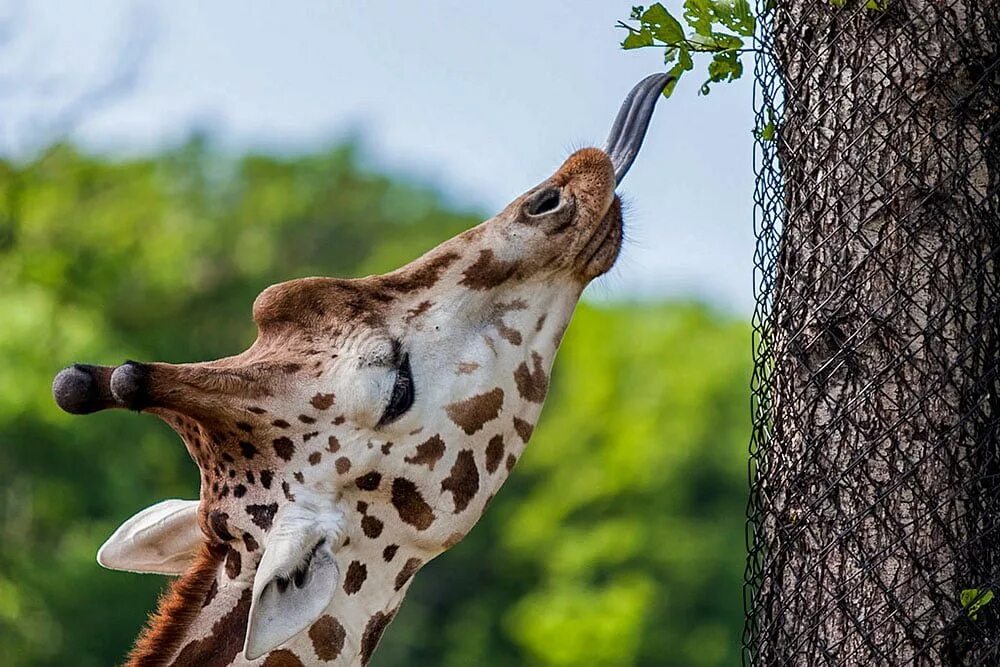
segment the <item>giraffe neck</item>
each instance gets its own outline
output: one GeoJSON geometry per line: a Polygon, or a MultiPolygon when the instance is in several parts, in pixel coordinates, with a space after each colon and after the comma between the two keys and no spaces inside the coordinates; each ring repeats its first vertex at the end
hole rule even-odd
{"type": "Polygon", "coordinates": [[[254,570],[250,567],[236,573],[225,551],[205,550],[187,572],[173,584],[160,601],[158,609],[130,655],[127,667],[177,666],[197,664],[212,667],[253,664],[297,666],[320,664],[337,667],[367,664],[385,630],[395,615],[409,586],[412,576],[424,561],[403,547],[388,546],[377,553],[362,553],[368,546],[348,543],[336,554],[341,576],[340,588],[331,605],[310,627],[260,659],[248,663],[242,655],[251,600],[254,570]]]}

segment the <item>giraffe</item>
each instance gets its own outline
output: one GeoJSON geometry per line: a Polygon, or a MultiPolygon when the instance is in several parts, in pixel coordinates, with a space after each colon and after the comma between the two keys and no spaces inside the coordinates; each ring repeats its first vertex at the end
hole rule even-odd
{"type": "Polygon", "coordinates": [[[216,361],[183,364],[126,362],[116,367],[76,364],[58,373],[52,385],[57,405],[75,415],[118,407],[157,415],[178,433],[201,473],[198,500],[169,499],[152,505],[125,521],[102,546],[96,559],[104,568],[177,576],[127,658],[128,666],[191,665],[366,665],[399,607],[415,574],[428,561],[458,543],[476,523],[521,456],[539,417],[553,360],[581,292],[591,280],[609,270],[619,254],[623,228],[621,204],[615,190],[636,157],[658,96],[670,78],[660,73],[643,79],[626,98],[604,149],[587,148],[574,152],[551,177],[517,198],[497,216],[449,240],[397,271],[358,279],[304,278],[269,286],[256,298],[251,312],[259,335],[245,352],[216,361]]]}

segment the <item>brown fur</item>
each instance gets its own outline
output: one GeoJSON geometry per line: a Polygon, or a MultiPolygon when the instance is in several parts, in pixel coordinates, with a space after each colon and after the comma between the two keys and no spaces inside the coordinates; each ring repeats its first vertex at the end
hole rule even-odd
{"type": "Polygon", "coordinates": [[[485,424],[498,416],[503,405],[504,391],[499,387],[489,392],[474,396],[468,399],[445,406],[446,413],[452,421],[463,429],[466,434],[471,435],[480,430],[485,424]]]}
{"type": "Polygon", "coordinates": [[[126,667],[158,667],[166,664],[175,652],[189,627],[202,609],[203,604],[209,593],[222,560],[222,553],[203,545],[193,564],[183,576],[174,582],[160,598],[156,611],[150,618],[145,629],[141,633],[127,659],[126,667]]]}
{"type": "Polygon", "coordinates": [[[466,509],[469,503],[479,490],[479,475],[472,450],[460,451],[448,477],[441,482],[441,491],[450,491],[453,495],[456,514],[466,509]]]}

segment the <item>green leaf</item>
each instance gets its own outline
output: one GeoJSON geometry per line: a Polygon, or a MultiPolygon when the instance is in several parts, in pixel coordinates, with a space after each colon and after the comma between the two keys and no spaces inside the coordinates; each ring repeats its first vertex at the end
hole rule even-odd
{"type": "Polygon", "coordinates": [[[743,67],[738,57],[737,53],[730,51],[715,54],[708,68],[709,79],[701,86],[700,93],[705,95],[709,94],[710,90],[709,84],[713,82],[730,81],[738,79],[743,74],[743,67]]]}
{"type": "Polygon", "coordinates": [[[680,49],[678,59],[678,63],[683,71],[689,71],[693,69],[693,60],[689,49],[685,47],[680,49]]]}
{"type": "Polygon", "coordinates": [[[743,37],[752,37],[756,29],[756,19],[753,13],[748,0],[737,0],[734,5],[733,15],[734,19],[733,25],[729,27],[743,37]]]}
{"type": "Polygon", "coordinates": [[[962,605],[967,611],[968,616],[973,620],[977,620],[978,613],[981,609],[992,601],[994,594],[991,589],[980,590],[979,588],[962,589],[960,596],[960,600],[962,605]]]}
{"type": "Polygon", "coordinates": [[[627,50],[651,46],[653,46],[654,42],[652,34],[647,30],[644,29],[639,31],[631,31],[621,44],[622,47],[627,50]]]}
{"type": "Polygon", "coordinates": [[[754,135],[761,141],[774,141],[776,137],[777,128],[775,115],[773,109],[768,106],[767,111],[768,120],[763,127],[755,128],[754,135]]]}
{"type": "Polygon", "coordinates": [[[678,44],[685,40],[684,30],[680,23],[660,3],[656,3],[643,13],[641,19],[644,29],[648,27],[657,39],[667,44],[678,44]]]}
{"type": "Polygon", "coordinates": [[[686,0],[684,4],[684,17],[689,26],[694,30],[697,35],[706,36],[712,34],[713,16],[711,0],[686,0]]]}
{"type": "Polygon", "coordinates": [[[663,93],[664,97],[669,98],[672,94],[685,69],[682,63],[678,63],[667,72],[675,78],[664,88],[663,93]]]}

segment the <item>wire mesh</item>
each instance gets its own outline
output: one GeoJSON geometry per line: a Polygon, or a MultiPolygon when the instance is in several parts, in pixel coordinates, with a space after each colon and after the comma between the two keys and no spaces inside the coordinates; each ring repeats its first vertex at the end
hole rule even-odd
{"type": "Polygon", "coordinates": [[[744,665],[1000,665],[1000,274],[1000,4],[995,0],[765,0],[759,3],[755,81],[756,143],[754,368],[745,590],[744,665]]]}

